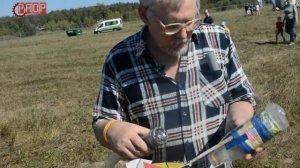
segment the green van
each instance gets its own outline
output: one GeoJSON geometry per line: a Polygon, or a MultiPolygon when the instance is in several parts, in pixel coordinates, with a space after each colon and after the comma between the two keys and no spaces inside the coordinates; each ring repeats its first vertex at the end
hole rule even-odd
{"type": "Polygon", "coordinates": [[[102,21],[99,26],[95,28],[94,33],[95,34],[104,32],[120,30],[124,27],[123,26],[122,19],[120,18],[115,18],[117,19],[113,19],[102,21]]]}

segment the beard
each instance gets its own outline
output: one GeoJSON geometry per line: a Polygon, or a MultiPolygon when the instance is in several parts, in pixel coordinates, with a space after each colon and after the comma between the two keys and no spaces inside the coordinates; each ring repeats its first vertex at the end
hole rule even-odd
{"type": "Polygon", "coordinates": [[[172,42],[169,46],[164,49],[164,51],[167,55],[172,56],[178,57],[179,56],[185,54],[188,50],[188,39],[176,39],[176,40],[172,42]]]}

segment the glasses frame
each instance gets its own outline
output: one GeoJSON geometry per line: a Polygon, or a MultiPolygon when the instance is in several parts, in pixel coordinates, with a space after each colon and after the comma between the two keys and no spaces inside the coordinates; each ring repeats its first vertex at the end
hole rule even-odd
{"type": "Polygon", "coordinates": [[[184,28],[188,27],[189,24],[194,23],[192,30],[191,28],[191,30],[187,30],[187,31],[191,31],[195,29],[197,25],[196,23],[195,25],[195,22],[202,20],[199,18],[196,19],[193,19],[184,23],[173,23],[165,25],[161,20],[159,20],[160,24],[164,29],[164,33],[167,35],[173,35],[177,33],[184,28]],[[172,27],[170,26],[179,26],[177,30],[172,32],[168,32],[166,31],[168,27],[172,27]]]}
{"type": "Polygon", "coordinates": [[[152,9],[148,8],[149,10],[155,18],[159,21],[160,25],[163,29],[165,34],[168,35],[173,35],[177,33],[184,28],[186,28],[190,23],[194,23],[193,27],[193,29],[189,30],[186,31],[191,31],[195,29],[200,23],[198,24],[194,24],[196,23],[194,22],[201,21],[201,18],[196,18],[188,21],[184,23],[176,23],[164,24],[158,17],[154,12],[152,9]],[[179,26],[177,30],[175,31],[168,32],[167,29],[168,27],[172,27],[170,26],[179,26]]]}

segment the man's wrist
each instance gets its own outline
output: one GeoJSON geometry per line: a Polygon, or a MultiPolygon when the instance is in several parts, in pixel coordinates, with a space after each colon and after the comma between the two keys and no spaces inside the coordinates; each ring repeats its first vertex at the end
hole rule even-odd
{"type": "Polygon", "coordinates": [[[96,138],[99,142],[101,145],[106,146],[107,146],[107,145],[104,140],[103,134],[104,128],[106,124],[109,120],[105,119],[101,119],[97,120],[93,125],[93,128],[96,138]]]}
{"type": "Polygon", "coordinates": [[[109,121],[105,123],[102,134],[103,134],[103,138],[105,143],[108,144],[108,130],[112,124],[112,123],[116,120],[113,119],[109,120],[109,121]]]}

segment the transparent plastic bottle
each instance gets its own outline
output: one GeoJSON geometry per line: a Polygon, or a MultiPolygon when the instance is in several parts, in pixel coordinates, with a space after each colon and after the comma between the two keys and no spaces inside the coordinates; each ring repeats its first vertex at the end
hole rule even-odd
{"type": "Polygon", "coordinates": [[[168,136],[168,135],[165,129],[164,129],[160,127],[155,127],[157,128],[152,129],[150,132],[144,139],[149,147],[152,149],[154,149],[159,146],[162,145],[167,142],[168,136]]]}
{"type": "Polygon", "coordinates": [[[225,138],[219,143],[220,145],[223,141],[230,140],[228,142],[208,154],[208,157],[212,165],[217,166],[223,163],[241,158],[247,153],[251,153],[254,149],[261,145],[268,140],[278,133],[286,129],[289,125],[284,111],[278,104],[273,103],[266,106],[265,110],[257,114],[243,125],[229,132],[225,138]]]}
{"type": "MultiPolygon", "coordinates": [[[[159,146],[162,145],[167,142],[168,136],[166,130],[160,127],[156,127],[156,128],[150,130],[150,131],[144,139],[148,146],[153,150],[159,146]]],[[[112,151],[111,150],[105,160],[103,168],[110,168],[115,167],[115,166],[122,158],[117,154],[112,151]]],[[[145,162],[139,162],[139,164],[143,164],[145,162]]],[[[134,167],[138,167],[140,166],[136,166],[134,167]]]]}

